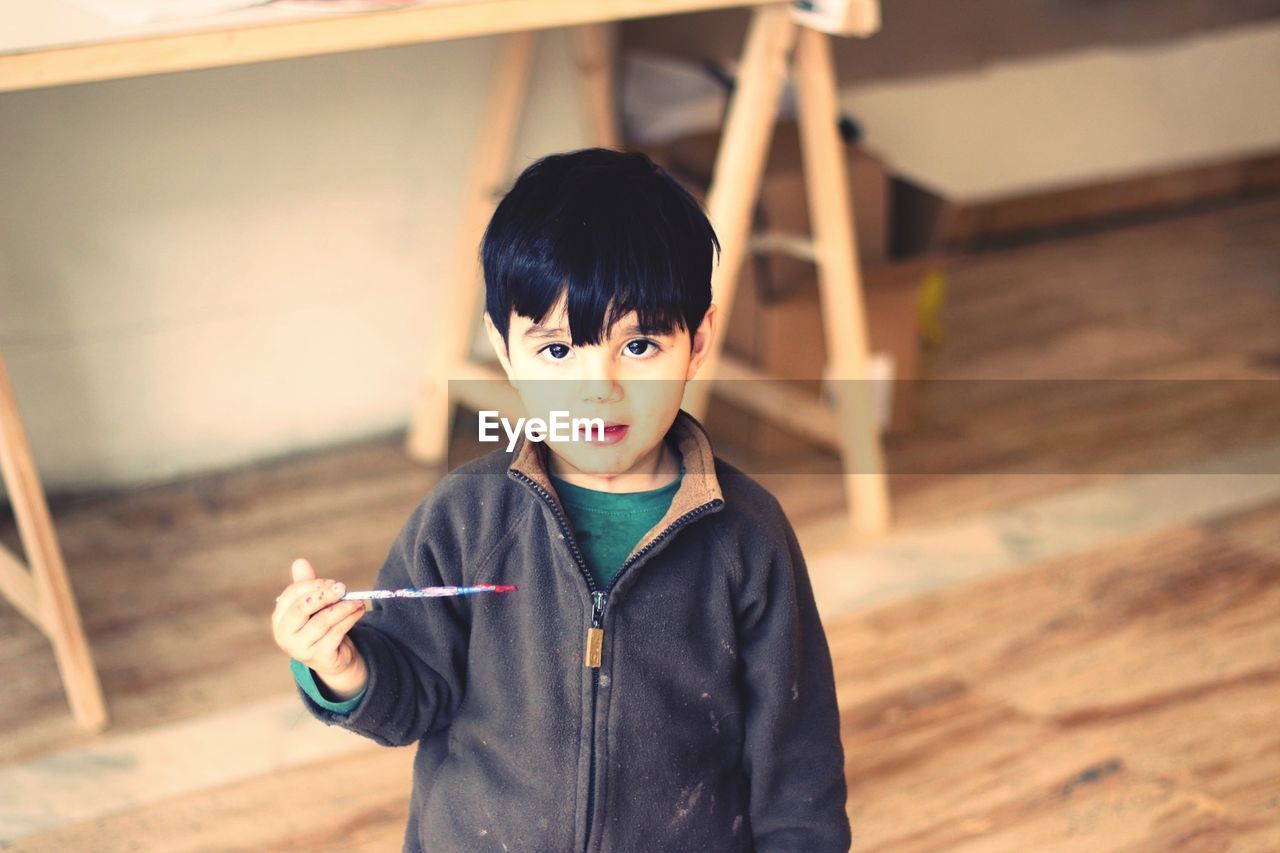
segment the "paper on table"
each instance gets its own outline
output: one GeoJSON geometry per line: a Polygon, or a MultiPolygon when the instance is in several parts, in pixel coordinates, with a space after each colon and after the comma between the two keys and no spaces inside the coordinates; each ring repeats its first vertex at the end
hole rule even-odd
{"type": "Polygon", "coordinates": [[[358,11],[373,11],[406,7],[421,4],[424,0],[275,0],[273,5],[281,8],[314,11],[351,12],[358,11]]]}
{"type": "Polygon", "coordinates": [[[158,21],[203,17],[233,10],[266,5],[305,11],[357,12],[399,8],[420,4],[423,0],[62,0],[66,3],[115,23],[137,25],[158,21]]]}
{"type": "Polygon", "coordinates": [[[149,23],[153,21],[200,17],[232,10],[268,4],[271,0],[62,0],[68,4],[97,15],[115,23],[136,25],[149,23]]]}

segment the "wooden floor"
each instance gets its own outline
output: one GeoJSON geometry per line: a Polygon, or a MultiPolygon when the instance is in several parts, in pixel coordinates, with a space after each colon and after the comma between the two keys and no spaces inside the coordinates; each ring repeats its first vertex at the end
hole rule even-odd
{"type": "MultiPolygon", "coordinates": [[[[1264,851],[1280,849],[1280,398],[1280,210],[1276,197],[962,257],[951,274],[943,347],[929,354],[927,376],[952,380],[922,387],[916,429],[887,443],[891,478],[896,531],[876,544],[840,540],[840,483],[822,453],[762,480],[778,494],[805,542],[836,663],[856,850],[1264,851]],[[1043,379],[1135,380],[1139,405],[1107,407],[1104,383],[1067,383],[1063,394],[1047,396],[1043,379]]],[[[310,720],[296,703],[286,660],[271,642],[269,614],[296,555],[354,587],[369,584],[406,515],[439,475],[408,463],[395,437],[121,495],[83,496],[54,501],[55,518],[114,721],[99,737],[78,733],[70,723],[51,652],[38,632],[1,603],[0,848],[25,850],[399,850],[413,751],[384,749],[310,720]]],[[[0,539],[16,548],[17,536],[6,518],[0,539]]]]}

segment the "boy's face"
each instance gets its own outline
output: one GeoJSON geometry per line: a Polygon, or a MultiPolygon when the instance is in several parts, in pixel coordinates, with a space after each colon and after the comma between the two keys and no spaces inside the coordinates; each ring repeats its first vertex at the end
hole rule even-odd
{"type": "Polygon", "coordinates": [[[691,380],[706,357],[715,326],[715,304],[711,305],[694,335],[681,328],[661,335],[643,335],[635,329],[635,312],[620,319],[598,346],[572,346],[563,298],[540,327],[529,318],[511,313],[507,345],[486,312],[485,325],[492,345],[525,406],[524,417],[539,417],[550,423],[551,411],[568,412],[567,418],[601,418],[606,425],[620,424],[624,427],[596,442],[594,430],[574,440],[546,440],[561,475],[573,475],[588,488],[597,478],[607,491],[613,478],[631,474],[653,474],[659,467],[663,439],[680,407],[686,381],[691,380]]]}

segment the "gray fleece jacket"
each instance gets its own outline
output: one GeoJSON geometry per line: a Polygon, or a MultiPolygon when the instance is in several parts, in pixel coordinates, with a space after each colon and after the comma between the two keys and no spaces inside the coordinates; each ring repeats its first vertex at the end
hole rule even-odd
{"type": "Polygon", "coordinates": [[[326,710],[298,691],[310,714],[390,746],[417,744],[404,851],[529,851],[843,853],[850,847],[842,748],[831,658],[796,535],[775,497],[744,473],[715,456],[701,423],[681,409],[666,437],[680,450],[687,471],[665,517],[644,535],[607,589],[597,589],[549,479],[545,445],[521,438],[511,453],[499,449],[453,470],[413,510],[378,574],[377,588],[514,583],[518,592],[453,598],[378,600],[350,635],[369,666],[368,692],[349,715],[326,710]]]}

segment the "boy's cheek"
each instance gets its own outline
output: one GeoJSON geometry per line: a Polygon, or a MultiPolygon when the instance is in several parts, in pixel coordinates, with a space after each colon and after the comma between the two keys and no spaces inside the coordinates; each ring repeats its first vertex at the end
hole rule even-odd
{"type": "Polygon", "coordinates": [[[639,417],[644,418],[649,417],[671,423],[683,399],[686,383],[679,379],[664,379],[641,383],[642,387],[635,393],[639,404],[636,408],[639,417]]]}
{"type": "Polygon", "coordinates": [[[568,393],[568,383],[560,381],[543,379],[534,379],[520,382],[516,384],[517,391],[524,405],[524,409],[520,414],[526,417],[536,417],[549,422],[552,411],[569,411],[571,416],[577,416],[573,409],[581,402],[573,399],[568,393]]]}

